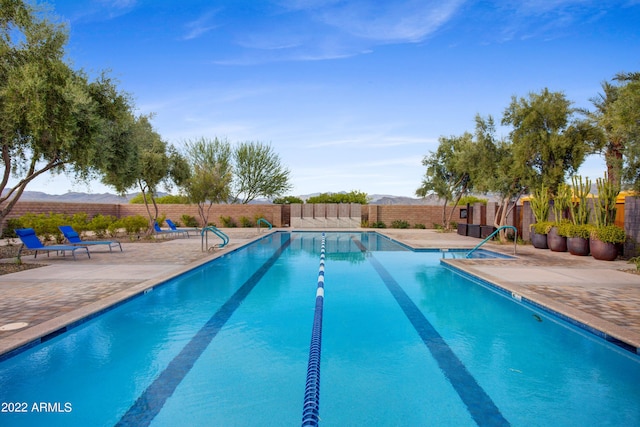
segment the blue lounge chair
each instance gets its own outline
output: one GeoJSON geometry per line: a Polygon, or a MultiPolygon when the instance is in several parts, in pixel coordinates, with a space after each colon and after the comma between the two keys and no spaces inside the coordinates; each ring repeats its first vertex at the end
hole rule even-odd
{"type": "Polygon", "coordinates": [[[190,231],[193,231],[197,233],[201,232],[200,231],[199,228],[195,227],[177,227],[173,221],[169,219],[165,219],[165,221],[171,230],[175,231],[179,231],[186,232],[188,236],[190,231]]]}
{"type": "Polygon", "coordinates": [[[63,234],[66,240],[72,245],[82,245],[86,246],[95,245],[108,245],[110,252],[112,252],[112,246],[118,246],[122,253],[123,249],[119,241],[83,241],[80,237],[78,233],[70,226],[66,225],[67,226],[60,226],[58,227],[63,234]]]}
{"type": "Polygon", "coordinates": [[[186,235],[189,239],[189,233],[182,230],[165,230],[161,229],[157,222],[154,221],[154,229],[155,233],[159,235],[178,234],[186,235]]]}
{"type": "Polygon", "coordinates": [[[90,255],[87,246],[59,245],[44,246],[37,236],[33,228],[26,228],[22,229],[16,229],[14,230],[22,242],[22,245],[18,252],[18,258],[24,248],[35,251],[35,255],[34,258],[36,258],[38,252],[46,252],[49,256],[49,252],[56,251],[56,253],[62,251],[64,256],[65,251],[71,251],[71,252],[75,261],[75,253],[76,250],[85,250],[90,259],[90,255]]]}

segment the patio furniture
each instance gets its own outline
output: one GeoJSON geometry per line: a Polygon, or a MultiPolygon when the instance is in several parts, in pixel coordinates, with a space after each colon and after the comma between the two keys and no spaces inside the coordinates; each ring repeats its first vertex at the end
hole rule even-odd
{"type": "Polygon", "coordinates": [[[72,245],[82,245],[86,246],[101,245],[107,245],[111,253],[112,251],[112,247],[117,245],[122,252],[123,250],[120,242],[116,241],[88,241],[82,240],[77,232],[71,226],[65,225],[67,226],[60,226],[58,227],[63,234],[66,240],[72,245]]]}
{"type": "Polygon", "coordinates": [[[35,251],[35,259],[37,256],[38,252],[47,252],[47,256],[52,251],[58,252],[62,251],[64,257],[65,251],[71,251],[74,260],[76,259],[75,254],[75,250],[85,250],[90,259],[90,255],[87,246],[73,245],[55,245],[45,246],[38,238],[33,228],[26,228],[22,229],[14,229],[15,232],[22,242],[22,245],[18,252],[18,258],[24,248],[35,251]]]}

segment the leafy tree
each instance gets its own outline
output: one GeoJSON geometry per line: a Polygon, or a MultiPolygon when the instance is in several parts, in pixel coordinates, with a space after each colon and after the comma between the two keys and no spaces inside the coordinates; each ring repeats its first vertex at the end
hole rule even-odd
{"type": "Polygon", "coordinates": [[[612,113],[617,119],[616,127],[619,129],[618,132],[624,135],[624,164],[622,173],[624,182],[630,184],[636,191],[640,191],[640,72],[616,75],[616,79],[624,84],[619,89],[618,97],[612,108],[612,113]]]}
{"type": "MultiPolygon", "coordinates": [[[[513,147],[510,141],[502,139],[497,140],[494,119],[490,116],[484,118],[477,114],[475,120],[476,124],[475,135],[475,150],[472,154],[476,161],[472,165],[471,173],[475,191],[486,193],[492,193],[498,195],[500,200],[497,214],[493,225],[497,227],[506,225],[507,218],[516,206],[519,199],[526,190],[520,175],[520,167],[516,163],[514,159],[513,147]]],[[[505,240],[505,233],[501,232],[499,238],[505,240]]]]}
{"type": "Polygon", "coordinates": [[[595,111],[581,110],[594,125],[598,126],[604,132],[604,156],[607,167],[607,175],[609,180],[620,187],[622,180],[640,190],[640,131],[640,73],[620,73],[613,78],[614,82],[602,82],[603,93],[591,99],[595,111]]]}
{"type": "Polygon", "coordinates": [[[236,147],[233,154],[235,166],[233,180],[233,194],[231,200],[235,203],[248,203],[258,197],[272,198],[278,196],[291,189],[291,184],[289,183],[290,171],[281,164],[280,158],[271,146],[258,142],[243,142],[236,147]]]}
{"type": "MultiPolygon", "coordinates": [[[[43,11],[20,0],[2,1],[0,9],[0,142],[4,169],[0,183],[0,223],[9,214],[29,183],[37,177],[45,173],[66,173],[80,179],[87,179],[95,172],[100,150],[100,136],[107,132],[103,118],[103,94],[108,91],[118,92],[111,82],[103,79],[90,84],[86,76],[71,69],[64,59],[68,32],[65,26],[48,19],[43,11]],[[12,189],[7,187],[11,175],[19,180],[12,189]]],[[[129,107],[125,104],[118,107],[126,111],[129,107]]]]}
{"type": "Polygon", "coordinates": [[[618,97],[619,86],[606,81],[601,84],[603,92],[590,99],[595,108],[595,112],[584,109],[578,110],[582,113],[596,126],[599,126],[603,133],[604,156],[607,168],[607,174],[609,179],[620,184],[621,180],[623,161],[623,155],[625,143],[625,137],[617,123],[616,117],[614,117],[612,108],[618,97]]]}
{"type": "Polygon", "coordinates": [[[305,202],[300,198],[296,196],[283,196],[285,197],[280,197],[273,200],[274,205],[275,204],[301,204],[305,202]]]}
{"type": "Polygon", "coordinates": [[[539,93],[530,93],[527,98],[513,97],[511,103],[504,113],[502,124],[514,126],[510,134],[514,161],[520,170],[518,174],[528,187],[539,187],[543,184],[555,194],[558,186],[565,181],[566,176],[574,174],[583,162],[586,155],[596,151],[601,144],[602,132],[586,120],[578,120],[573,117],[576,110],[571,107],[571,103],[562,92],[552,92],[545,88],[539,93]]]}
{"type": "Polygon", "coordinates": [[[446,213],[449,201],[453,201],[454,208],[460,200],[470,189],[471,179],[470,170],[471,166],[469,162],[473,148],[473,136],[466,131],[462,136],[440,137],[438,149],[429,155],[424,157],[422,162],[427,168],[421,187],[416,190],[416,196],[425,197],[429,194],[435,194],[444,200],[442,217],[443,227],[449,230],[454,209],[450,211],[449,218],[446,213]]]}
{"type": "Polygon", "coordinates": [[[369,198],[367,194],[363,192],[357,190],[353,190],[348,193],[322,193],[319,195],[308,198],[306,202],[310,204],[317,203],[349,203],[366,204],[369,202],[369,198]]]}
{"type": "Polygon", "coordinates": [[[232,177],[232,168],[231,161],[232,153],[230,144],[225,140],[200,138],[200,139],[187,142],[185,146],[186,156],[190,169],[191,176],[186,182],[184,187],[189,198],[192,202],[197,203],[201,224],[209,224],[208,218],[211,207],[214,203],[227,202],[230,196],[230,188],[232,177]]]}
{"type": "MultiPolygon", "coordinates": [[[[158,219],[158,208],[155,196],[161,183],[168,189],[173,182],[180,186],[188,179],[188,169],[185,165],[186,160],[173,148],[168,145],[152,127],[149,116],[143,115],[134,119],[133,123],[126,136],[127,143],[133,145],[126,160],[130,170],[123,174],[107,173],[103,174],[103,183],[113,186],[122,193],[136,185],[140,189],[143,201],[146,207],[149,219],[149,226],[148,233],[151,233],[153,222],[158,219]],[[153,205],[153,211],[149,205],[153,205]]],[[[115,171],[120,170],[117,166],[109,164],[107,166],[114,166],[115,171]]]]}
{"type": "MultiPolygon", "coordinates": [[[[155,197],[156,204],[188,204],[190,200],[189,200],[188,196],[178,195],[164,195],[166,196],[155,197]]],[[[136,196],[132,197],[129,201],[130,204],[144,204],[144,197],[142,193],[138,193],[136,196]]]]}

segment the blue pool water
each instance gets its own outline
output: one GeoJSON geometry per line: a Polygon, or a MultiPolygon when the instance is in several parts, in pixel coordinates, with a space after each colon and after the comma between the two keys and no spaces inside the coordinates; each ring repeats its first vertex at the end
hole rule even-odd
{"type": "MultiPolygon", "coordinates": [[[[441,252],[414,252],[374,233],[327,233],[326,243],[319,413],[321,426],[420,425],[513,425],[528,426],[640,425],[640,357],[492,290],[440,265],[441,252]]],[[[291,426],[301,424],[312,325],[315,309],[321,233],[276,233],[190,272],[39,345],[0,362],[0,426],[109,426],[116,425],[291,426]]]]}

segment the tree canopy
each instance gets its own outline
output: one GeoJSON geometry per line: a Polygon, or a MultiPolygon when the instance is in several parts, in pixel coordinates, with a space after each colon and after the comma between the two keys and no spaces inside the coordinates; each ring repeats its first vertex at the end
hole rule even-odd
{"type": "Polygon", "coordinates": [[[44,11],[20,0],[3,1],[0,10],[0,141],[4,170],[0,184],[0,202],[3,206],[0,212],[0,223],[9,214],[29,183],[44,173],[66,173],[76,178],[87,179],[97,172],[104,153],[102,142],[107,141],[110,126],[120,128],[120,120],[131,115],[128,97],[118,91],[113,82],[103,76],[92,83],[82,72],[73,70],[64,59],[68,33],[65,26],[50,19],[44,11]],[[19,181],[11,188],[7,188],[9,180],[12,176],[19,181]]]}
{"type": "Polygon", "coordinates": [[[601,146],[602,132],[587,121],[574,118],[577,109],[572,108],[572,103],[560,92],[552,92],[545,88],[539,93],[531,93],[526,97],[513,97],[509,106],[505,110],[501,124],[513,126],[510,135],[514,162],[519,169],[518,174],[529,188],[544,185],[554,194],[560,184],[577,171],[587,155],[594,152],[601,146]]]}
{"type": "Polygon", "coordinates": [[[190,177],[185,183],[184,188],[191,202],[198,204],[199,215],[203,225],[208,224],[208,217],[212,204],[228,202],[230,196],[232,175],[232,152],[230,143],[225,140],[201,138],[196,140],[188,141],[185,145],[185,155],[191,171],[190,177]]]}
{"type": "Polygon", "coordinates": [[[259,142],[243,142],[236,146],[233,153],[234,165],[232,202],[246,204],[258,197],[274,198],[283,194],[291,189],[290,178],[290,171],[282,164],[279,156],[270,145],[259,142]]]}

